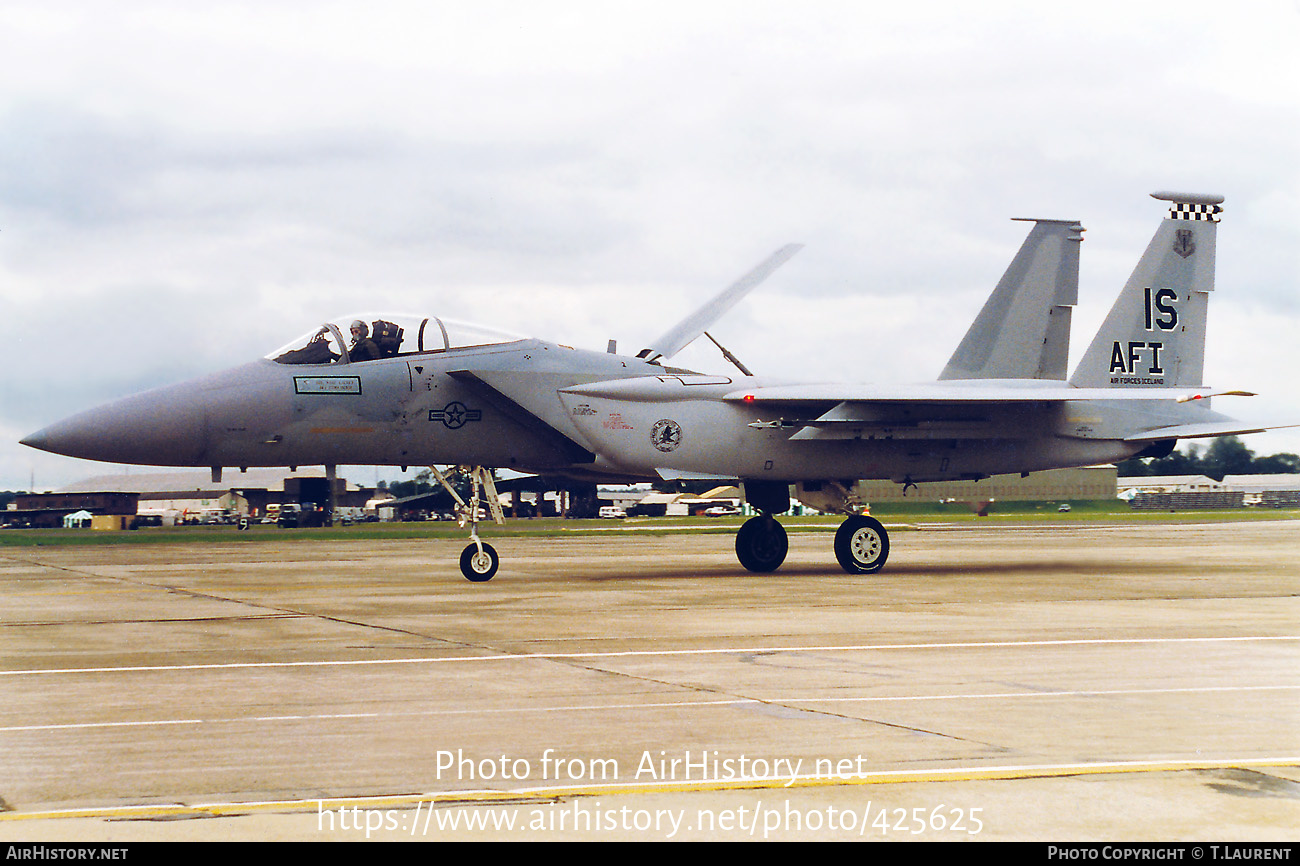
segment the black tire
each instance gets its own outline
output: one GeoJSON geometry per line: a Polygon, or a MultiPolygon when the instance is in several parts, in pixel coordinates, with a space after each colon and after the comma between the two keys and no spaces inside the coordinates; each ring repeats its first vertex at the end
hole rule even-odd
{"type": "Polygon", "coordinates": [[[873,518],[865,516],[853,516],[845,520],[836,532],[834,547],[837,559],[846,572],[853,574],[868,574],[877,572],[884,566],[889,554],[888,534],[880,522],[873,518]]]}
{"type": "Polygon", "coordinates": [[[480,555],[478,545],[471,544],[465,548],[460,557],[460,567],[463,575],[472,582],[484,582],[489,580],[496,574],[499,564],[499,559],[495,550],[485,542],[482,546],[482,555],[480,555]]]}
{"type": "Polygon", "coordinates": [[[741,564],[749,571],[759,573],[772,572],[782,564],[788,552],[788,540],[784,528],[774,519],[764,516],[750,518],[742,525],[736,536],[736,554],[741,564]]]}

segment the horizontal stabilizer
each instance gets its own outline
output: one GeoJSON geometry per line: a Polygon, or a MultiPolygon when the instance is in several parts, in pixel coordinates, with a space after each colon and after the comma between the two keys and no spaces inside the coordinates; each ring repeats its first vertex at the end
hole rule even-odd
{"type": "Polygon", "coordinates": [[[1258,433],[1285,427],[1294,427],[1299,425],[1265,426],[1250,425],[1243,421],[1227,420],[1229,421],[1182,425],[1158,428],[1124,437],[1126,442],[1146,442],[1172,439],[1201,438],[1258,433]]]}

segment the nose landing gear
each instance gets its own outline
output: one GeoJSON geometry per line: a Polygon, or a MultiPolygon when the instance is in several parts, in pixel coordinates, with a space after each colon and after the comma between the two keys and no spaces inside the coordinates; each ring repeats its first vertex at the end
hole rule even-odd
{"type": "Polygon", "coordinates": [[[465,548],[460,557],[460,567],[463,575],[472,582],[484,582],[490,580],[497,571],[499,563],[499,557],[492,546],[482,542],[475,536],[475,543],[471,544],[465,548]]]}
{"type": "Polygon", "coordinates": [[[461,527],[470,526],[471,542],[463,551],[459,559],[461,572],[471,582],[486,582],[494,576],[499,566],[499,558],[494,548],[481,540],[477,532],[480,510],[484,501],[494,522],[500,525],[505,523],[496,489],[490,471],[482,466],[475,466],[466,468],[471,480],[471,497],[469,503],[465,502],[442,472],[436,467],[430,466],[431,472],[457,503],[458,522],[461,527]]]}

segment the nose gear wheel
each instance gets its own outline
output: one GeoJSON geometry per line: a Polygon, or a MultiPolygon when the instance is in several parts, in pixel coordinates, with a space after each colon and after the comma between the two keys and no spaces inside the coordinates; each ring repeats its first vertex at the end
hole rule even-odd
{"type": "Polygon", "coordinates": [[[476,544],[470,544],[463,551],[460,558],[460,567],[463,574],[467,579],[473,582],[484,582],[490,580],[495,574],[499,565],[499,558],[493,547],[485,543],[480,542],[476,544]]]}

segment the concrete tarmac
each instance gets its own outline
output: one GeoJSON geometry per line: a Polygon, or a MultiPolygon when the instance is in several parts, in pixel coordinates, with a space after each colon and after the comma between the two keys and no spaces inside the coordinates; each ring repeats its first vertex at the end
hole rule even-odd
{"type": "Polygon", "coordinates": [[[890,565],[877,576],[846,576],[833,561],[830,531],[792,532],[788,562],[774,575],[750,575],[735,562],[730,535],[626,532],[494,539],[502,569],[489,584],[467,583],[455,564],[465,541],[260,539],[249,543],[139,544],[98,547],[0,548],[0,840],[100,842],[165,839],[717,839],[1297,841],[1300,824],[1300,520],[893,531],[890,565]]]}

